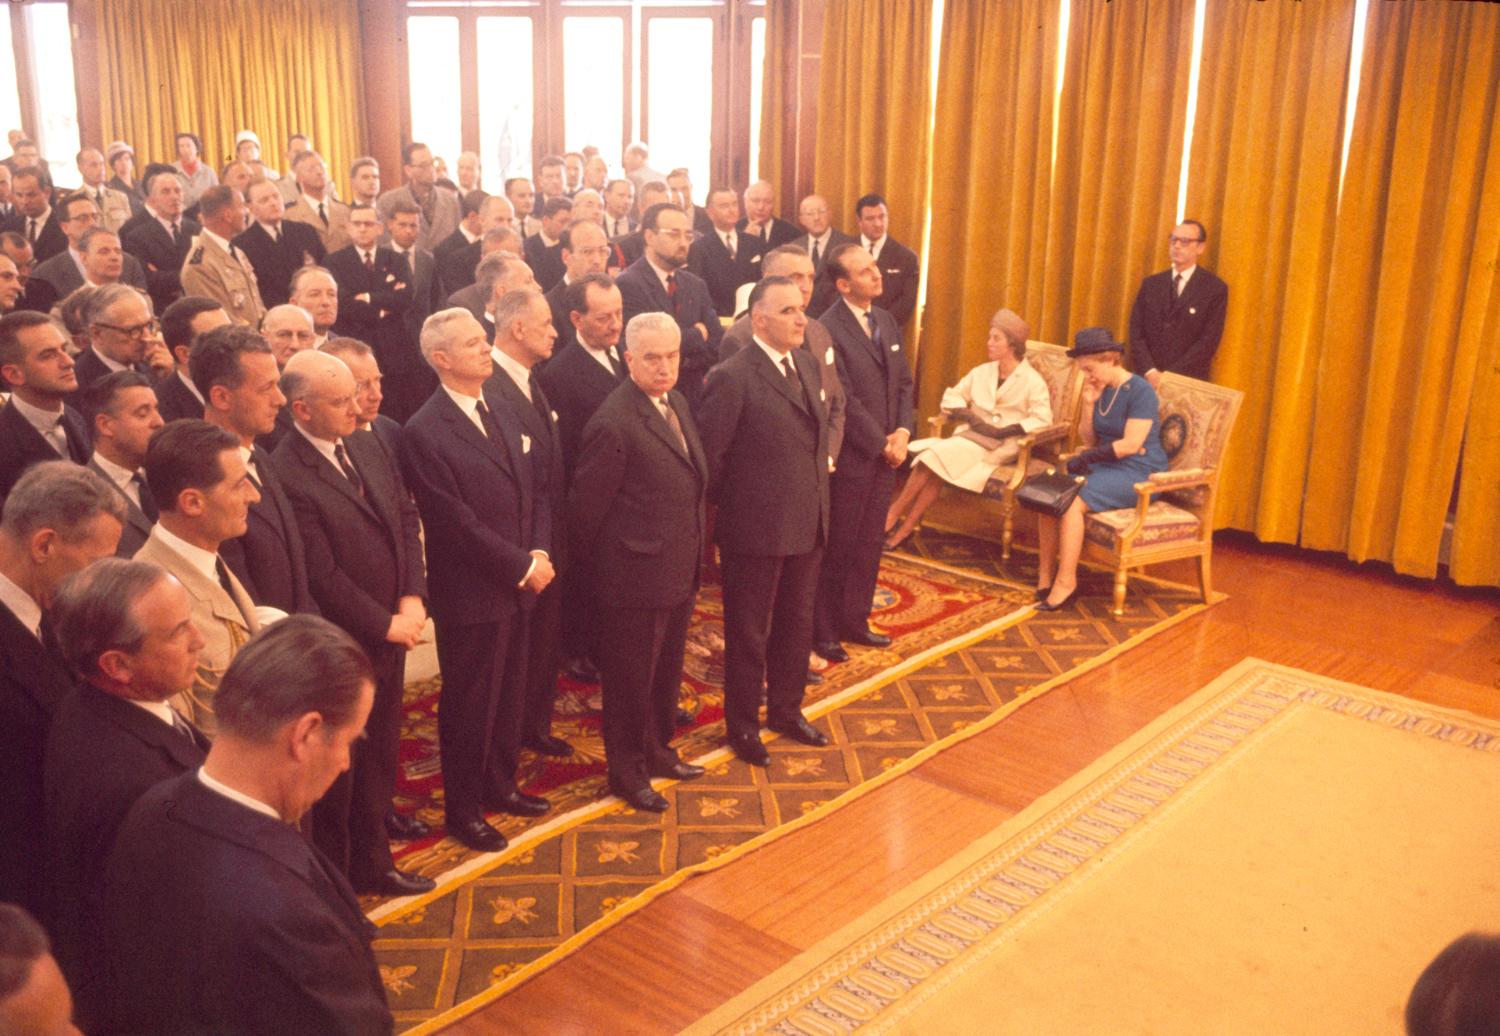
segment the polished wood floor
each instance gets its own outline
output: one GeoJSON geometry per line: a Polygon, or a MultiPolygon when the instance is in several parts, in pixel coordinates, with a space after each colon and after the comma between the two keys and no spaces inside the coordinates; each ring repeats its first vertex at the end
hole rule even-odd
{"type": "MultiPolygon", "coordinates": [[[[1061,782],[1248,655],[1500,719],[1500,595],[1399,578],[1384,570],[1224,535],[1215,548],[1215,579],[1231,599],[1154,638],[1121,658],[1045,695],[991,730],[951,748],[903,777],[816,823],[718,871],[692,879],[509,995],[447,1031],[477,1034],[672,1033],[836,930],[1061,782]]],[[[948,525],[965,521],[967,515],[948,513],[948,525]]]]}

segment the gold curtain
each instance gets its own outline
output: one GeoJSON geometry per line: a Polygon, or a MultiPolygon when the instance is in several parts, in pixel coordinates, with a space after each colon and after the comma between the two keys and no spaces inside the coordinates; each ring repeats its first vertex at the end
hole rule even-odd
{"type": "Polygon", "coordinates": [[[920,253],[927,189],[925,160],[928,153],[932,0],[829,0],[826,8],[820,65],[818,122],[814,177],[817,192],[829,200],[834,226],[857,233],[852,204],[865,193],[876,192],[886,197],[890,212],[889,235],[920,253]]]}
{"type": "Polygon", "coordinates": [[[1245,399],[1225,459],[1217,523],[1251,531],[1264,540],[1297,542],[1311,433],[1311,419],[1337,205],[1342,124],[1355,0],[1326,0],[1320,3],[1266,3],[1255,0],[1208,0],[1186,210],[1210,229],[1210,245],[1203,261],[1230,285],[1230,305],[1214,371],[1216,381],[1245,391],[1245,399]]]}
{"type": "Polygon", "coordinates": [[[780,215],[795,224],[797,200],[792,195],[796,184],[788,178],[786,163],[788,152],[795,153],[795,142],[785,139],[790,128],[796,126],[795,111],[798,100],[796,87],[798,67],[801,60],[797,43],[798,29],[796,8],[789,12],[786,3],[767,3],[766,9],[759,161],[760,177],[773,185],[781,210],[780,215]]]}
{"type": "Polygon", "coordinates": [[[1037,328],[1041,321],[1043,263],[1037,243],[1046,239],[1051,147],[1060,21],[1057,0],[979,0],[946,5],[941,41],[933,141],[931,219],[933,245],[927,258],[927,292],[918,377],[920,413],[935,414],[943,389],[985,358],[989,319],[998,308],[1011,307],[1037,328]]]}
{"type": "Polygon", "coordinates": [[[294,132],[307,133],[348,198],[347,169],[365,139],[358,1],[352,0],[75,0],[75,7],[93,15],[98,28],[98,82],[102,140],[127,139],[137,150],[138,170],[148,161],[175,161],[174,135],[180,130],[198,133],[204,143],[204,159],[218,171],[233,152],[235,134],[242,129],[255,130],[262,142],[262,160],[281,173],[286,139],[294,132]]]}
{"type": "Polygon", "coordinates": [[[1167,267],[1167,235],[1175,222],[1192,48],[1193,0],[1074,0],[1071,10],[1052,184],[1041,329],[1041,338],[1061,343],[1082,326],[1105,326],[1123,341],[1131,303],[1144,272],[1167,267]]]}
{"type": "MultiPolygon", "coordinates": [[[[1500,131],[1495,130],[1500,87],[1500,7],[1467,3],[1384,3],[1371,5],[1357,110],[1336,231],[1303,516],[1303,545],[1345,552],[1352,560],[1389,560],[1399,573],[1434,576],[1480,359],[1494,356],[1493,296],[1496,286],[1497,197],[1500,193],[1500,131]]],[[[1467,503],[1465,537],[1489,536],[1486,549],[1466,544],[1470,576],[1495,560],[1495,495],[1500,469],[1492,440],[1480,441],[1464,472],[1467,503]]],[[[1493,402],[1485,399],[1475,413],[1493,417],[1493,402]]],[[[1495,388],[1493,367],[1482,383],[1495,388]]]]}

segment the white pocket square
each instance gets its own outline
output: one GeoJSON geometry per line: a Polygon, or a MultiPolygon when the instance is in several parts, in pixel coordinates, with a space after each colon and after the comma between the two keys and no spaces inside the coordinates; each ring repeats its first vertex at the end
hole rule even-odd
{"type": "Polygon", "coordinates": [[[532,441],[530,437],[524,433],[521,436],[523,454],[530,452],[532,441]]]}
{"type": "Polygon", "coordinates": [[[551,418],[554,423],[559,420],[559,416],[557,411],[554,409],[550,411],[551,418]]]}
{"type": "Polygon", "coordinates": [[[832,365],[835,363],[835,356],[833,347],[829,347],[826,351],[825,358],[825,364],[832,365]]]}
{"type": "Polygon", "coordinates": [[[893,344],[891,347],[891,351],[899,351],[899,344],[893,344]]]}

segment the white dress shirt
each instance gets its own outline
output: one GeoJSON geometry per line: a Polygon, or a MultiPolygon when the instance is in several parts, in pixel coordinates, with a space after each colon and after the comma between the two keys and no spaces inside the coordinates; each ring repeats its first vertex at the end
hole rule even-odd
{"type": "Polygon", "coordinates": [[[136,506],[140,506],[139,484],[134,480],[137,472],[126,469],[112,461],[96,450],[92,458],[94,462],[110,481],[116,485],[136,506]]]}
{"type": "Polygon", "coordinates": [[[62,405],[55,411],[44,410],[24,401],[17,392],[10,395],[10,403],[59,454],[62,459],[70,459],[66,433],[61,423],[64,413],[62,405]]]}
{"type": "Polygon", "coordinates": [[[38,603],[24,590],[3,573],[0,573],[0,604],[7,608],[25,628],[40,640],[40,627],[42,612],[38,603]]]}
{"type": "Polygon", "coordinates": [[[342,444],[342,440],[329,441],[313,435],[301,424],[294,422],[294,428],[343,476],[344,472],[337,458],[337,447],[342,444]]]}
{"type": "Polygon", "coordinates": [[[584,340],[581,335],[576,340],[580,346],[613,376],[615,375],[615,368],[611,360],[611,354],[609,350],[591,345],[584,340]]]}
{"type": "Polygon", "coordinates": [[[210,790],[245,807],[279,821],[283,819],[277,810],[270,806],[223,784],[207,774],[205,768],[200,767],[197,772],[199,782],[210,790]]]}
{"type": "Polygon", "coordinates": [[[529,402],[532,400],[530,384],[530,369],[526,367],[496,347],[492,347],[491,356],[496,365],[506,373],[518,387],[529,402]]]}
{"type": "Polygon", "coordinates": [[[441,387],[473,424],[488,438],[489,434],[477,412],[477,408],[480,401],[478,397],[472,397],[459,392],[444,383],[441,387]]]}
{"type": "Polygon", "coordinates": [[[120,700],[126,701],[140,708],[155,717],[168,726],[175,728],[178,715],[166,701],[145,701],[136,699],[124,698],[120,700]]]}
{"type": "Polygon", "coordinates": [[[873,241],[863,234],[861,234],[861,243],[874,258],[878,259],[882,248],[889,235],[884,235],[880,238],[873,241]]]}

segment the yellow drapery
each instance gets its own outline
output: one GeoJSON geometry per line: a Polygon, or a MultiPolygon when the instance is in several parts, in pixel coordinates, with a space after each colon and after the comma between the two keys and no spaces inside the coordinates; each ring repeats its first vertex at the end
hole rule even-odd
{"type": "Polygon", "coordinates": [[[768,3],[766,13],[759,161],[760,178],[766,180],[775,188],[780,216],[795,224],[797,200],[792,197],[794,183],[788,180],[785,165],[788,150],[795,150],[786,138],[788,127],[796,126],[795,107],[798,102],[796,83],[797,64],[801,61],[797,44],[797,17],[784,4],[768,3]]]}
{"type": "MultiPolygon", "coordinates": [[[[1304,501],[1302,544],[1345,552],[1352,560],[1386,559],[1401,573],[1433,576],[1481,354],[1494,355],[1493,304],[1500,205],[1500,133],[1495,128],[1500,90],[1500,8],[1466,3],[1372,4],[1366,35],[1362,81],[1336,232],[1313,421],[1312,453],[1304,501]]],[[[1465,466],[1471,506],[1467,518],[1493,514],[1499,465],[1492,441],[1465,466]]],[[[1465,535],[1487,535],[1482,526],[1470,526],[1465,535]]],[[[1495,524],[1487,530],[1493,560],[1495,524]]]]}
{"type": "Polygon", "coordinates": [[[1166,268],[1167,236],[1175,221],[1191,60],[1194,0],[1074,0],[1071,10],[1047,236],[1042,338],[1061,343],[1082,326],[1105,326],[1123,341],[1130,308],[1143,273],[1166,268]]]}
{"type": "Polygon", "coordinates": [[[916,250],[920,250],[927,185],[925,162],[928,146],[932,0],[829,0],[826,10],[820,63],[818,143],[814,169],[815,188],[829,201],[834,226],[857,235],[853,205],[860,196],[871,191],[886,197],[890,213],[889,235],[916,250]]]}
{"type": "Polygon", "coordinates": [[[927,258],[928,285],[918,377],[920,413],[935,414],[944,387],[984,359],[989,320],[998,308],[1010,307],[1038,329],[1042,305],[1042,254],[1037,246],[1046,236],[1059,25],[1057,0],[977,0],[946,5],[942,33],[933,146],[931,215],[933,245],[927,258]]]}
{"type": "Polygon", "coordinates": [[[82,17],[94,17],[98,31],[98,99],[102,139],[126,139],[137,149],[138,170],[148,161],[175,161],[174,135],[180,130],[198,133],[204,143],[204,160],[218,170],[233,153],[235,134],[242,129],[255,130],[262,143],[262,162],[284,173],[284,144],[293,131],[308,134],[348,198],[347,167],[361,153],[365,136],[358,0],[73,0],[82,17]]]}
{"type": "Polygon", "coordinates": [[[1208,0],[1186,210],[1210,229],[1210,245],[1203,261],[1231,286],[1224,334],[1214,367],[1215,380],[1246,393],[1224,464],[1217,524],[1250,530],[1262,539],[1296,543],[1300,523],[1316,379],[1337,204],[1342,121],[1355,0],[1329,0],[1319,4],[1208,0]]]}

